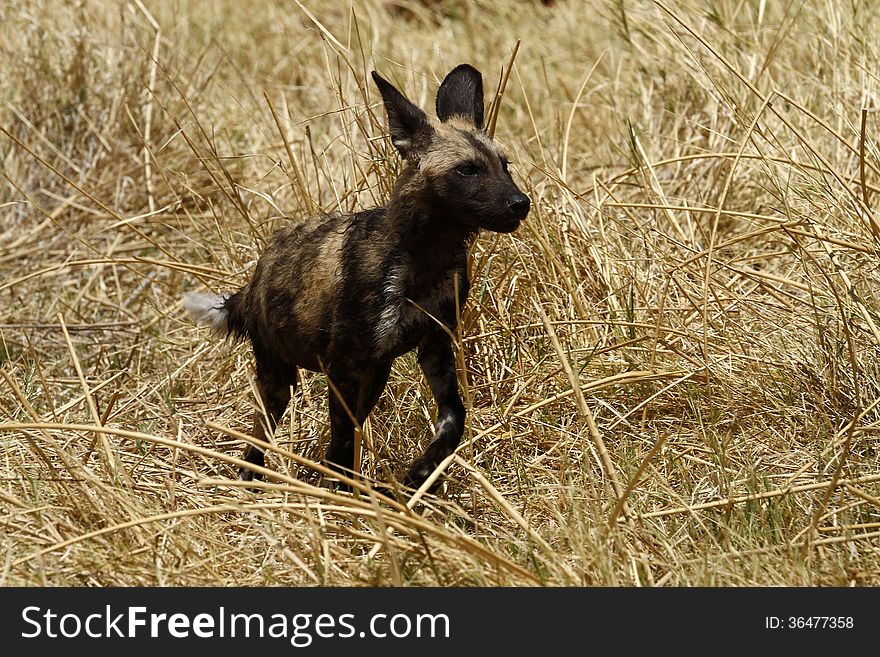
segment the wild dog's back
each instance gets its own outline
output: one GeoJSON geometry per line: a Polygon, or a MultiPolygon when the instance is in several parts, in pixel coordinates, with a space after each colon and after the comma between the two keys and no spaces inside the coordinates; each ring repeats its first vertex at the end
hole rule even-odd
{"type": "Polygon", "coordinates": [[[358,348],[361,340],[357,329],[369,322],[370,309],[379,303],[378,293],[385,264],[383,247],[386,239],[380,226],[385,214],[385,208],[377,208],[350,215],[341,214],[325,215],[298,222],[275,233],[258,263],[250,282],[225,303],[233,322],[240,325],[256,350],[293,367],[299,366],[318,371],[337,358],[339,353],[348,353],[358,348]]]}

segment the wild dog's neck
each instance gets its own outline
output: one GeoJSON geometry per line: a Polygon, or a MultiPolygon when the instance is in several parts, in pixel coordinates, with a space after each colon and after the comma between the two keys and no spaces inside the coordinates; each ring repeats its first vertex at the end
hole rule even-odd
{"type": "Polygon", "coordinates": [[[449,223],[445,217],[439,216],[429,208],[415,204],[410,206],[398,203],[389,205],[388,212],[391,228],[397,240],[396,249],[410,270],[409,278],[413,286],[417,289],[435,285],[440,281],[449,279],[451,270],[465,268],[468,240],[476,232],[473,228],[459,224],[449,223]]]}
{"type": "Polygon", "coordinates": [[[461,267],[466,260],[468,241],[477,231],[475,227],[456,222],[442,212],[442,203],[435,197],[426,181],[419,179],[417,168],[410,166],[405,168],[394,187],[387,208],[387,215],[390,232],[396,237],[396,247],[410,264],[414,278],[425,284],[447,277],[450,270],[461,267]]]}

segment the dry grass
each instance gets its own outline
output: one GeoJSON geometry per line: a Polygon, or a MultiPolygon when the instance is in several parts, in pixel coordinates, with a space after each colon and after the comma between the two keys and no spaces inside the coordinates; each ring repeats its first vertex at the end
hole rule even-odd
{"type": "MultiPolygon", "coordinates": [[[[534,2],[306,2],[312,14],[294,2],[0,2],[0,435],[1,585],[397,585],[839,585],[880,583],[880,473],[878,469],[880,306],[877,128],[880,8],[869,2],[534,2]],[[404,506],[320,490],[313,467],[328,437],[324,378],[308,374],[278,432],[271,482],[257,495],[232,482],[253,402],[249,349],[211,340],[184,317],[178,299],[189,289],[229,290],[245,281],[268,235],[284,221],[277,215],[370,206],[386,197],[398,165],[383,134],[377,92],[364,82],[375,67],[428,107],[440,78],[461,60],[483,69],[489,93],[506,77],[496,130],[535,209],[515,236],[483,235],[474,246],[474,291],[459,341],[470,427],[441,494],[404,506]]],[[[364,476],[382,478],[385,464],[404,466],[428,437],[433,403],[412,356],[397,361],[388,389],[364,433],[364,476]]]]}

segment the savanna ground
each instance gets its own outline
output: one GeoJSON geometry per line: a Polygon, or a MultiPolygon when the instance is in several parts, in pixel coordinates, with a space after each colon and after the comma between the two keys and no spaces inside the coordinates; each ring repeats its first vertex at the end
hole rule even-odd
{"type": "MultiPolygon", "coordinates": [[[[443,2],[150,1],[0,2],[0,583],[4,585],[880,585],[880,473],[878,469],[880,306],[880,153],[877,148],[880,3],[868,2],[663,1],[443,2]],[[325,379],[308,372],[279,430],[269,464],[277,473],[258,493],[235,484],[234,473],[254,404],[249,347],[214,340],[185,317],[179,299],[189,289],[232,290],[245,281],[280,216],[368,207],[386,198],[398,166],[369,70],[377,69],[429,110],[440,78],[463,60],[480,67],[497,114],[496,137],[512,155],[514,176],[533,200],[532,214],[517,234],[480,236],[472,248],[474,288],[456,346],[470,426],[438,496],[419,495],[407,505],[320,488],[314,467],[328,438],[325,379]]],[[[362,433],[363,477],[386,480],[385,463],[406,466],[430,437],[431,396],[412,355],[398,360],[385,395],[362,433]]]]}

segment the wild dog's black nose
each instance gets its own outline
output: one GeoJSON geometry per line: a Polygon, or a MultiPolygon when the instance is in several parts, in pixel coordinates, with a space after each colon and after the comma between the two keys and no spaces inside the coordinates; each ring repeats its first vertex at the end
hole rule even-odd
{"type": "Polygon", "coordinates": [[[525,195],[521,193],[517,193],[508,197],[508,208],[511,213],[519,217],[524,217],[528,212],[530,208],[530,199],[525,195]]]}

